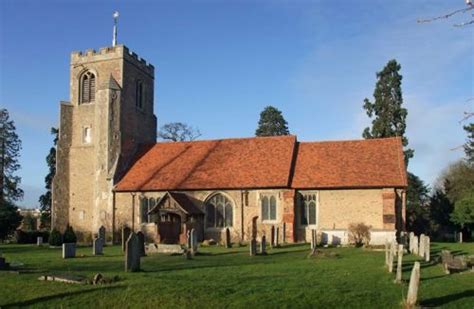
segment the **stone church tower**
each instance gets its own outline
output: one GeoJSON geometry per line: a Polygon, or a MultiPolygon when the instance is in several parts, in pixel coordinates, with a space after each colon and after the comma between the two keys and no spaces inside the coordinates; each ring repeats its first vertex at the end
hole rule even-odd
{"type": "Polygon", "coordinates": [[[86,53],[76,52],[71,53],[70,76],[70,102],[60,102],[60,117],[59,138],[57,148],[57,170],[53,185],[52,226],[63,232],[68,223],[73,227],[80,237],[87,237],[96,231],[102,224],[108,231],[112,231],[113,213],[113,197],[112,189],[131,163],[134,156],[142,144],[154,144],[156,140],[156,118],[154,114],[154,68],[122,45],[104,48],[97,52],[89,49],[86,53]]]}

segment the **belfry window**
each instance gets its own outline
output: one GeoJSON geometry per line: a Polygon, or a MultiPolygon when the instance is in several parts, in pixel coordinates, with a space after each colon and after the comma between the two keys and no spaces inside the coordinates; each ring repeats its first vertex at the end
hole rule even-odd
{"type": "Polygon", "coordinates": [[[94,102],[95,98],[96,82],[95,76],[92,72],[88,71],[81,76],[80,83],[80,102],[83,103],[89,103],[94,102]]]}
{"type": "Polygon", "coordinates": [[[144,89],[144,88],[141,80],[138,80],[136,83],[136,106],[140,108],[140,109],[143,108],[144,89]]]}
{"type": "Polygon", "coordinates": [[[232,227],[233,223],[233,207],[232,203],[228,198],[221,194],[216,194],[209,199],[206,203],[206,225],[208,228],[217,227],[217,228],[232,227]]]}

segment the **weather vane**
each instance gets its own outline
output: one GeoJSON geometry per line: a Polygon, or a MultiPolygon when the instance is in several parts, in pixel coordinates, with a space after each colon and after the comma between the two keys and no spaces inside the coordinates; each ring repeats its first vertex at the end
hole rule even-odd
{"type": "Polygon", "coordinates": [[[113,37],[112,46],[114,46],[115,47],[117,43],[117,26],[119,14],[118,10],[113,13],[114,22],[113,33],[113,37]]]}

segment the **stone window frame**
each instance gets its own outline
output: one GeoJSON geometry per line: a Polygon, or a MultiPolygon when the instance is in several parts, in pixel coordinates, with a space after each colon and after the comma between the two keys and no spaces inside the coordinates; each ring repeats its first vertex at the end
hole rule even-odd
{"type": "Polygon", "coordinates": [[[317,228],[319,225],[319,204],[320,206],[319,198],[320,196],[319,191],[299,191],[298,194],[297,206],[298,222],[299,226],[303,228],[317,228]],[[305,224],[302,223],[302,218],[301,214],[303,210],[301,208],[305,206],[304,197],[309,195],[314,196],[314,200],[315,204],[315,223],[310,225],[309,220],[310,216],[309,205],[308,208],[305,212],[307,212],[306,215],[309,221],[305,224]]]}
{"type": "Polygon", "coordinates": [[[81,135],[82,144],[87,145],[89,145],[93,143],[92,130],[92,126],[90,125],[85,125],[83,126],[82,127],[82,137],[81,135]],[[86,140],[87,136],[89,136],[89,140],[88,141],[86,140]],[[89,135],[86,134],[86,131],[89,131],[89,135]]]}
{"type": "Polygon", "coordinates": [[[155,222],[151,222],[151,217],[148,213],[156,204],[159,200],[161,198],[157,197],[151,197],[141,196],[139,199],[139,216],[140,224],[144,225],[148,224],[152,224],[155,222]],[[146,210],[147,214],[146,215],[147,217],[147,221],[143,220],[144,216],[144,204],[145,200],[147,205],[146,210]],[[153,201],[153,203],[150,202],[153,201]]]}
{"type": "Polygon", "coordinates": [[[97,74],[95,71],[91,70],[87,69],[89,70],[85,70],[80,74],[79,79],[79,96],[78,101],[80,105],[85,104],[91,104],[95,102],[97,89],[98,79],[97,74]],[[86,99],[84,96],[84,86],[85,88],[84,79],[87,77],[92,77],[94,81],[93,87],[93,91],[91,91],[90,86],[91,86],[89,83],[89,91],[88,96],[86,99]]]}
{"type": "Polygon", "coordinates": [[[259,203],[258,203],[260,210],[260,214],[261,222],[263,223],[267,223],[274,224],[278,222],[278,215],[279,201],[278,203],[279,197],[278,199],[279,194],[274,192],[266,192],[264,193],[260,193],[259,196],[259,203]],[[273,220],[271,217],[267,219],[264,218],[263,206],[263,203],[265,198],[268,198],[269,215],[270,217],[271,211],[271,198],[274,198],[275,202],[275,216],[273,220]]]}
{"type": "Polygon", "coordinates": [[[204,210],[205,214],[204,219],[204,226],[206,230],[211,231],[221,231],[227,228],[232,229],[235,225],[235,212],[236,204],[233,198],[224,192],[219,191],[211,193],[205,200],[204,203],[204,210]],[[216,205],[212,204],[214,211],[214,226],[208,226],[208,206],[210,201],[215,197],[221,195],[230,202],[228,203],[224,203],[223,208],[224,212],[223,219],[223,227],[216,226],[216,221],[217,209],[216,205]],[[227,225],[226,214],[226,208],[227,204],[230,204],[232,212],[231,225],[227,225]]]}

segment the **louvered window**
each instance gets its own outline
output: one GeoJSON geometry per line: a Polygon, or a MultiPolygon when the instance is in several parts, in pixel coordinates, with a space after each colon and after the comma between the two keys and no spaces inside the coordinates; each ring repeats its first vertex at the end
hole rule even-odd
{"type": "Polygon", "coordinates": [[[138,80],[136,83],[136,106],[140,108],[143,108],[143,84],[141,80],[138,80]]]}
{"type": "Polygon", "coordinates": [[[82,75],[81,80],[81,95],[80,97],[81,103],[90,103],[94,101],[95,100],[95,96],[96,84],[95,75],[91,72],[87,72],[82,75]]]}

